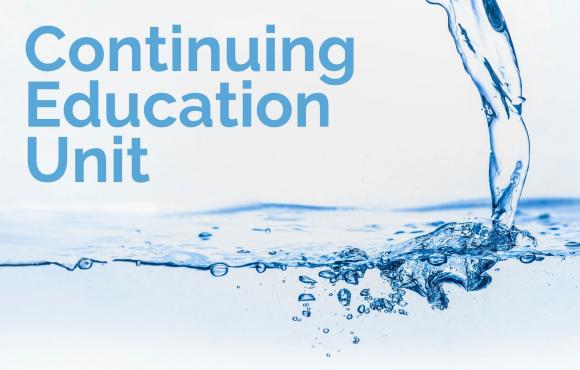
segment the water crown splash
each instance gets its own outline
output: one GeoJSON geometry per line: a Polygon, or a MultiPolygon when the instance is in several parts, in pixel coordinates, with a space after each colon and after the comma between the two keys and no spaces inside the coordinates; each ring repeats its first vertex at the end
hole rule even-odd
{"type": "Polygon", "coordinates": [[[517,207],[524,185],[529,166],[530,148],[529,137],[522,115],[522,106],[525,100],[522,96],[522,85],[518,62],[510,34],[501,10],[495,0],[426,0],[430,3],[440,5],[446,10],[448,17],[448,27],[462,60],[465,69],[472,79],[479,91],[487,120],[490,139],[489,181],[492,198],[492,220],[509,227],[513,225],[517,207]]]}

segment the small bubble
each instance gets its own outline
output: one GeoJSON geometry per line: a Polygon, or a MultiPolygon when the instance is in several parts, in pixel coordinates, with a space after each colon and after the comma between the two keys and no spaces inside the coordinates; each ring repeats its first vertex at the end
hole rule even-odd
{"type": "Polygon", "coordinates": [[[327,334],[331,331],[327,328],[324,328],[323,331],[323,333],[327,334]]]}
{"type": "Polygon", "coordinates": [[[349,314],[346,316],[347,320],[351,320],[353,317],[353,315],[351,314],[349,314]]]}
{"type": "Polygon", "coordinates": [[[331,357],[331,354],[330,353],[326,353],[326,357],[329,358],[331,357]]]}
{"type": "Polygon", "coordinates": [[[366,288],[366,289],[361,290],[360,295],[361,296],[366,297],[370,295],[370,289],[366,288]]]}
{"type": "Polygon", "coordinates": [[[270,228],[266,228],[264,231],[266,232],[264,233],[270,234],[271,233],[271,229],[270,228]]]}
{"type": "Polygon", "coordinates": [[[292,320],[296,322],[302,321],[301,320],[299,317],[295,316],[291,318],[293,319],[292,320]]]}
{"type": "Polygon", "coordinates": [[[353,339],[353,344],[358,344],[360,342],[360,338],[356,336],[354,336],[353,339]]]}
{"type": "Polygon", "coordinates": [[[78,261],[77,266],[80,269],[86,270],[91,268],[93,264],[93,260],[83,258],[78,261]]]}
{"type": "Polygon", "coordinates": [[[311,311],[307,310],[303,310],[305,311],[302,311],[302,315],[305,317],[310,317],[311,315],[311,311]]]}
{"type": "Polygon", "coordinates": [[[535,255],[532,253],[525,253],[519,257],[520,262],[524,263],[525,264],[529,264],[535,261],[535,255]]]}
{"type": "Polygon", "coordinates": [[[258,273],[262,273],[266,271],[267,267],[264,263],[258,263],[255,268],[258,273]]]}
{"type": "Polygon", "coordinates": [[[357,312],[361,314],[365,313],[365,309],[366,309],[365,305],[362,304],[358,306],[357,311],[357,312]]]}
{"type": "Polygon", "coordinates": [[[221,277],[227,274],[228,272],[228,266],[222,263],[218,263],[211,266],[210,269],[211,274],[215,277],[221,277]]]}
{"type": "Polygon", "coordinates": [[[142,261],[137,261],[135,262],[136,266],[141,266],[142,265],[142,261]]]}

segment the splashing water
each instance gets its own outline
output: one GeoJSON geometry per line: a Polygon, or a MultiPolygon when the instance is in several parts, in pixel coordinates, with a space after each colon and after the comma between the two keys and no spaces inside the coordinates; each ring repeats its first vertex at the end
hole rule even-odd
{"type": "MultiPolygon", "coordinates": [[[[576,255],[580,239],[580,201],[571,199],[557,200],[528,200],[519,212],[521,224],[538,236],[537,240],[530,232],[489,222],[484,217],[461,223],[442,223],[439,219],[459,219],[468,213],[479,213],[486,208],[487,202],[461,203],[399,211],[306,207],[295,205],[258,205],[205,213],[159,215],[39,213],[20,212],[0,215],[0,267],[57,265],[69,270],[90,269],[94,264],[115,263],[130,263],[140,266],[181,267],[206,271],[217,277],[226,276],[232,268],[253,268],[258,274],[274,269],[284,271],[289,268],[304,268],[296,282],[306,290],[297,300],[303,302],[316,301],[316,292],[325,281],[331,284],[343,283],[358,286],[369,270],[375,270],[402,296],[406,290],[416,292],[440,309],[447,306],[442,287],[449,283],[461,286],[469,291],[485,288],[491,280],[485,273],[495,264],[512,258],[528,264],[550,256],[567,257],[576,255]],[[200,239],[197,234],[210,227],[214,231],[211,237],[200,239]],[[268,226],[270,233],[259,232],[254,229],[268,226]],[[35,232],[31,233],[28,224],[35,221],[35,232]]],[[[337,304],[346,307],[355,307],[355,294],[349,289],[336,291],[337,304]]],[[[375,301],[370,309],[389,308],[387,301],[375,301]]],[[[370,302],[371,295],[369,289],[362,287],[359,295],[370,302]]],[[[396,295],[389,302],[397,305],[400,298],[396,295]]]]}
{"type": "MultiPolygon", "coordinates": [[[[522,115],[521,80],[512,41],[501,11],[494,0],[447,0],[428,2],[440,5],[448,12],[449,27],[464,66],[480,92],[489,128],[491,148],[490,172],[493,218],[474,217],[467,222],[447,223],[440,220],[461,219],[489,208],[486,202],[460,203],[410,210],[393,211],[277,204],[261,204],[202,213],[152,215],[41,213],[0,213],[0,267],[56,265],[71,270],[87,270],[96,264],[121,263],[148,266],[178,267],[206,271],[216,278],[225,278],[234,268],[253,268],[258,273],[274,270],[301,269],[296,283],[302,292],[296,297],[297,311],[292,320],[298,323],[315,317],[312,309],[328,286],[342,285],[331,295],[347,320],[375,313],[408,315],[408,295],[413,294],[423,298],[435,309],[446,309],[450,305],[446,287],[452,285],[471,291],[483,290],[492,283],[491,268],[511,259],[527,265],[554,256],[564,258],[575,256],[580,244],[580,200],[523,200],[521,210],[518,205],[529,165],[529,141],[522,115]],[[385,284],[387,292],[364,285],[363,280],[370,272],[377,273],[385,284]],[[532,233],[513,226],[517,209],[520,227],[524,227],[532,233]]],[[[361,339],[352,333],[351,343],[358,344],[361,339]]]]}
{"type": "Polygon", "coordinates": [[[489,182],[492,196],[493,220],[508,226],[513,225],[518,204],[526,178],[529,166],[530,148],[529,137],[522,115],[522,106],[525,100],[522,96],[522,85],[518,63],[513,44],[506,22],[496,0],[426,0],[430,3],[442,6],[447,12],[449,23],[449,30],[452,35],[466,71],[472,79],[480,94],[487,121],[490,138],[489,182]]]}

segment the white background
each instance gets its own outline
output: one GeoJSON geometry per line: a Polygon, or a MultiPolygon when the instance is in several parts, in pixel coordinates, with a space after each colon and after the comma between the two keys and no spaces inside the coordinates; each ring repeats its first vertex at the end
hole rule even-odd
{"type": "MultiPolygon", "coordinates": [[[[368,206],[396,206],[487,197],[487,131],[477,91],[464,71],[447,30],[444,12],[420,0],[369,2],[329,1],[162,1],[82,1],[4,1],[0,18],[0,73],[0,207],[69,208],[196,209],[259,201],[368,206]],[[120,130],[126,141],[138,135],[150,152],[143,165],[152,178],[148,184],[96,184],[93,176],[84,184],[75,184],[70,172],[59,183],[40,184],[27,172],[26,137],[39,134],[45,167],[55,163],[56,135],[69,135],[71,145],[111,147],[114,131],[108,128],[70,128],[33,130],[27,127],[27,84],[29,80],[61,80],[61,103],[70,92],[88,90],[88,79],[100,79],[103,89],[123,94],[135,90],[145,97],[153,91],[167,91],[179,96],[192,90],[214,95],[220,81],[229,81],[236,90],[244,78],[253,79],[255,97],[276,89],[285,93],[325,91],[331,100],[331,124],[329,128],[248,128],[148,128],[120,130]],[[318,42],[331,36],[356,38],[355,76],[347,85],[328,88],[317,79],[321,72],[239,74],[227,73],[112,73],[105,70],[87,75],[68,68],[49,74],[36,71],[27,61],[24,46],[30,31],[43,24],[57,25],[68,35],[60,42],[53,42],[42,52],[66,54],[66,45],[79,36],[92,36],[104,42],[110,37],[146,36],[149,26],[158,26],[167,37],[173,23],[181,24],[184,36],[238,37],[242,41],[251,36],[265,37],[265,24],[275,23],[278,37],[307,36],[318,42]]],[[[531,169],[524,196],[580,196],[578,101],[579,36],[576,17],[580,9],[576,1],[514,0],[500,2],[511,31],[521,65],[526,103],[524,110],[532,141],[531,169]]]]}

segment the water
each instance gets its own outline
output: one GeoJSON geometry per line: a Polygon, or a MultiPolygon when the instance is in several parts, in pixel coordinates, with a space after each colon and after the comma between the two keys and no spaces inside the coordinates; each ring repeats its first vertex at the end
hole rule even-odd
{"type": "Polygon", "coordinates": [[[304,289],[297,302],[315,302],[324,288],[344,283],[351,287],[334,291],[336,304],[347,308],[359,306],[358,297],[372,311],[398,312],[398,308],[405,307],[405,296],[410,293],[419,295],[435,308],[446,309],[449,303],[444,288],[449,285],[459,286],[468,291],[484,290],[491,282],[490,270],[508,259],[528,264],[552,257],[564,258],[573,257],[579,251],[580,233],[580,201],[572,199],[533,199],[524,201],[524,207],[519,212],[519,228],[502,226],[485,218],[486,202],[459,203],[407,210],[389,210],[266,204],[198,213],[164,214],[88,214],[21,212],[0,215],[0,238],[4,247],[0,250],[0,265],[5,267],[57,265],[69,270],[88,269],[97,264],[128,264],[136,266],[178,267],[204,271],[218,278],[227,276],[232,269],[255,269],[256,275],[271,270],[301,269],[301,274],[295,281],[304,289]],[[363,282],[369,273],[377,273],[392,291],[386,296],[375,296],[363,282]],[[442,223],[442,219],[467,219],[465,222],[442,223]],[[212,236],[198,237],[207,230],[212,230],[212,236]]]}
{"type": "MultiPolygon", "coordinates": [[[[580,199],[524,199],[518,208],[529,165],[529,140],[522,114],[523,96],[518,64],[510,34],[502,13],[494,0],[448,0],[434,3],[442,6],[447,12],[450,30],[464,65],[480,93],[489,129],[491,152],[490,156],[491,220],[485,215],[490,206],[486,201],[456,203],[413,209],[395,210],[305,206],[286,204],[259,204],[212,211],[174,214],[125,214],[46,212],[13,212],[0,214],[0,267],[58,266],[70,271],[87,270],[110,265],[137,268],[179,268],[207,274],[217,279],[227,279],[234,271],[254,269],[257,280],[269,271],[286,272],[293,270],[297,276],[291,281],[282,280],[279,284],[293,285],[299,291],[293,298],[295,305],[287,325],[307,325],[338,309],[345,323],[376,316],[405,317],[417,310],[417,300],[437,311],[447,310],[454,304],[449,292],[457,287],[468,293],[484,291],[493,285],[494,277],[503,266],[517,264],[521,269],[555,259],[568,261],[580,251],[580,199]],[[513,226],[517,214],[519,224],[513,226]]],[[[347,335],[351,344],[360,344],[362,335],[344,329],[347,324],[338,324],[335,328],[319,327],[319,336],[347,335]]],[[[316,336],[312,343],[321,344],[316,336]]]]}
{"type": "Polygon", "coordinates": [[[525,100],[522,95],[522,85],[518,62],[508,27],[496,0],[428,0],[429,3],[440,5],[447,11],[449,28],[464,67],[476,86],[481,96],[483,108],[487,121],[490,139],[489,181],[492,198],[492,219],[508,226],[513,225],[516,212],[528,171],[530,158],[530,145],[528,133],[522,115],[522,107],[525,100]]]}

